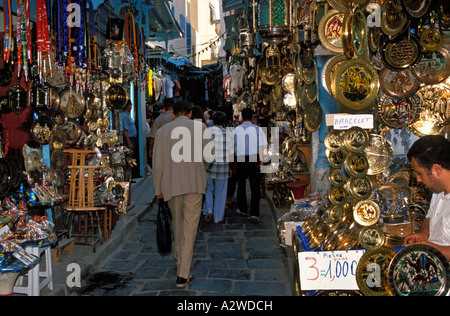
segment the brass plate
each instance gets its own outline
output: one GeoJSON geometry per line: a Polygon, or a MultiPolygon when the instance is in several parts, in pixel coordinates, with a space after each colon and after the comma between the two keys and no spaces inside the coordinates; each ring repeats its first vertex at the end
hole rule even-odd
{"type": "Polygon", "coordinates": [[[412,73],[410,69],[405,70],[397,72],[385,67],[382,70],[380,74],[380,82],[381,86],[385,93],[394,98],[407,98],[413,95],[418,91],[420,87],[420,83],[412,73]]]}
{"type": "Polygon", "coordinates": [[[334,152],[340,151],[342,147],[342,138],[344,131],[337,130],[331,129],[328,133],[324,141],[324,143],[326,147],[329,151],[334,152]]]}
{"type": "Polygon", "coordinates": [[[63,90],[61,94],[60,101],[61,99],[60,107],[67,115],[68,117],[73,119],[78,118],[84,113],[85,109],[85,105],[86,103],[84,98],[74,90],[70,88],[66,88],[68,89],[63,90]]]}
{"type": "Polygon", "coordinates": [[[446,80],[450,75],[450,55],[448,50],[442,47],[440,50],[433,52],[425,52],[420,62],[412,69],[412,74],[421,82],[430,85],[438,84],[446,80]]]}
{"type": "Polygon", "coordinates": [[[347,10],[351,8],[351,4],[346,0],[327,0],[330,5],[335,9],[343,13],[347,10]]]}
{"type": "Polygon", "coordinates": [[[406,128],[415,122],[419,119],[421,110],[420,99],[416,94],[408,98],[395,99],[387,95],[381,97],[378,105],[379,113],[380,118],[385,125],[389,127],[397,129],[401,129],[406,128]]]}
{"type": "Polygon", "coordinates": [[[128,99],[128,97],[126,89],[122,86],[118,84],[115,84],[110,86],[105,95],[106,103],[109,109],[112,110],[118,110],[122,109],[126,106],[128,99]]]}
{"type": "Polygon", "coordinates": [[[342,138],[345,149],[346,149],[351,152],[361,152],[366,148],[369,143],[369,136],[367,132],[363,129],[359,127],[353,127],[347,130],[346,130],[342,138]]]}
{"type": "Polygon", "coordinates": [[[426,14],[430,6],[431,0],[402,0],[404,7],[406,11],[411,17],[416,18],[420,18],[426,14]]]}
{"type": "Polygon", "coordinates": [[[81,127],[77,121],[72,119],[71,119],[60,129],[62,129],[66,132],[67,140],[67,144],[72,145],[76,144],[79,139],[80,139],[82,132],[81,127]]]}
{"type": "Polygon", "coordinates": [[[354,12],[352,18],[351,32],[351,36],[353,47],[355,54],[359,57],[363,56],[366,49],[368,38],[368,28],[365,14],[361,8],[362,7],[357,7],[354,12]]]}
{"type": "Polygon", "coordinates": [[[368,33],[368,45],[371,52],[374,53],[378,52],[378,51],[382,45],[384,37],[384,33],[382,31],[380,27],[370,27],[368,33]]]}
{"type": "Polygon", "coordinates": [[[364,152],[367,157],[369,162],[369,166],[368,175],[375,175],[383,173],[387,168],[389,168],[393,161],[393,149],[391,144],[386,138],[376,134],[370,134],[369,145],[365,148],[364,152]]]}
{"type": "Polygon", "coordinates": [[[373,226],[379,221],[380,217],[380,209],[378,205],[374,202],[370,200],[359,201],[354,208],[353,216],[356,222],[362,226],[373,226]]]}
{"type": "Polygon", "coordinates": [[[343,187],[345,185],[346,181],[345,177],[342,171],[342,169],[331,168],[330,171],[329,178],[331,185],[339,187],[343,187]]]}
{"type": "Polygon", "coordinates": [[[345,161],[345,158],[343,150],[333,151],[326,150],[326,154],[332,168],[341,168],[345,161]]]}
{"type": "Polygon", "coordinates": [[[422,137],[428,135],[439,135],[441,132],[442,126],[435,124],[437,114],[433,111],[429,109],[423,109],[419,115],[419,119],[409,126],[408,125],[408,130],[409,130],[418,137],[422,137]]]}
{"type": "Polygon", "coordinates": [[[384,33],[389,36],[394,36],[399,34],[404,31],[409,26],[410,20],[407,14],[404,10],[402,5],[400,1],[396,0],[385,0],[381,6],[381,28],[384,33]]]}
{"type": "Polygon", "coordinates": [[[343,29],[343,24],[344,14],[336,10],[329,10],[322,18],[319,24],[319,38],[323,46],[327,49],[333,52],[343,54],[344,50],[341,33],[343,29]]]}
{"type": "Polygon", "coordinates": [[[304,115],[303,119],[304,124],[306,128],[310,133],[315,132],[320,129],[321,126],[323,121],[324,113],[321,105],[317,100],[307,105],[304,115]]]}
{"type": "Polygon", "coordinates": [[[348,185],[348,190],[353,197],[357,200],[365,200],[369,198],[371,196],[372,192],[372,184],[368,177],[362,177],[360,178],[352,177],[348,185]]]}
{"type": "Polygon", "coordinates": [[[445,28],[449,28],[450,26],[450,7],[449,3],[445,0],[439,0],[438,6],[439,24],[441,27],[445,28]]]}
{"type": "Polygon", "coordinates": [[[342,54],[330,58],[326,63],[323,68],[322,73],[322,84],[324,88],[329,94],[334,95],[334,93],[332,90],[332,83],[334,80],[335,74],[342,64],[348,60],[346,56],[342,54]]]}
{"type": "Polygon", "coordinates": [[[347,193],[345,189],[343,187],[331,186],[329,196],[330,201],[333,205],[337,206],[341,206],[345,204],[347,200],[347,193]]]}
{"type": "Polygon", "coordinates": [[[389,270],[389,287],[393,294],[397,296],[445,296],[449,293],[450,267],[448,260],[440,251],[433,247],[426,245],[413,245],[402,250],[395,256],[390,265],[389,270]]]}
{"type": "Polygon", "coordinates": [[[353,59],[355,60],[350,60],[341,65],[333,82],[332,89],[335,93],[335,97],[339,103],[348,108],[354,110],[361,110],[371,106],[377,97],[380,85],[378,73],[372,65],[366,61],[361,59],[353,59]]]}
{"type": "Polygon", "coordinates": [[[302,67],[302,70],[301,77],[305,83],[306,84],[308,85],[313,83],[316,79],[316,68],[314,64],[310,67],[302,67]]]}
{"type": "Polygon", "coordinates": [[[431,51],[436,51],[442,48],[444,41],[444,37],[442,33],[437,29],[433,28],[428,28],[421,31],[420,36],[420,42],[421,44],[426,50],[431,51]]]}
{"type": "Polygon", "coordinates": [[[392,296],[389,284],[389,269],[390,265],[397,253],[394,249],[386,247],[381,247],[380,249],[369,251],[362,256],[358,264],[356,272],[356,281],[361,292],[366,296],[392,296]]]}
{"type": "Polygon", "coordinates": [[[355,54],[354,47],[352,41],[352,31],[353,13],[351,9],[350,9],[345,12],[343,23],[343,29],[341,34],[344,51],[345,56],[349,59],[353,58],[355,54]]]}
{"type": "Polygon", "coordinates": [[[47,118],[40,118],[35,122],[34,122],[31,128],[31,135],[34,141],[42,145],[50,144],[49,143],[55,126],[53,122],[53,121],[47,118]]]}
{"type": "Polygon", "coordinates": [[[421,60],[422,56],[422,48],[416,36],[409,34],[405,36],[398,36],[391,40],[386,42],[384,46],[381,54],[384,65],[390,69],[396,71],[401,71],[414,66],[421,60]]]}
{"type": "Polygon", "coordinates": [[[376,250],[382,247],[386,241],[386,237],[382,229],[378,226],[370,226],[368,227],[364,227],[361,231],[359,237],[360,242],[363,247],[367,250],[371,251],[372,250],[376,250]]]}
{"type": "Polygon", "coordinates": [[[282,80],[282,85],[283,89],[287,92],[292,93],[294,92],[294,85],[295,75],[293,74],[288,74],[284,76],[282,80]]]}
{"type": "Polygon", "coordinates": [[[369,163],[367,158],[365,154],[356,152],[352,153],[346,158],[345,163],[345,169],[351,176],[356,177],[365,177],[367,174],[369,167],[369,163]]]}

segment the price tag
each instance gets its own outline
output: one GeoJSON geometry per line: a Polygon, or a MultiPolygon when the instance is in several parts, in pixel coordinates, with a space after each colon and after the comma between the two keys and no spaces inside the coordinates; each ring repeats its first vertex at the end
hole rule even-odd
{"type": "Polygon", "coordinates": [[[358,263],[365,251],[363,250],[350,250],[348,251],[322,252],[300,252],[299,256],[300,278],[302,291],[325,290],[359,290],[356,280],[356,272],[358,263]]]}

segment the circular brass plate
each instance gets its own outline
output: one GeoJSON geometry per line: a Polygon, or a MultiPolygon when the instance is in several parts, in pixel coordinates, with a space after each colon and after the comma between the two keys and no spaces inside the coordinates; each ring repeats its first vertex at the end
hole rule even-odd
{"type": "Polygon", "coordinates": [[[367,158],[365,154],[356,152],[352,153],[346,158],[345,163],[345,169],[351,176],[356,177],[365,177],[367,174],[369,167],[369,163],[367,158]]]}
{"type": "Polygon", "coordinates": [[[347,200],[347,193],[345,189],[343,187],[331,186],[329,196],[330,201],[333,205],[337,206],[341,206],[345,204],[347,200]]]}
{"type": "Polygon", "coordinates": [[[111,85],[106,92],[105,97],[108,108],[112,110],[118,110],[122,109],[126,106],[128,99],[127,93],[126,89],[122,86],[118,84],[114,84],[116,85],[111,85]]]}
{"type": "Polygon", "coordinates": [[[322,107],[320,103],[317,100],[307,105],[303,118],[306,129],[310,132],[315,132],[320,129],[320,128],[322,124],[324,115],[322,107]]]}
{"type": "Polygon", "coordinates": [[[355,60],[350,60],[341,65],[332,86],[337,100],[340,104],[353,110],[362,110],[372,105],[378,95],[380,83],[378,73],[370,63],[361,59],[353,59],[355,60]]]}
{"type": "Polygon", "coordinates": [[[389,267],[397,253],[393,248],[381,247],[380,249],[369,251],[362,256],[358,264],[356,272],[356,280],[359,288],[365,296],[392,296],[389,284],[389,267]]]}
{"type": "Polygon", "coordinates": [[[342,138],[344,146],[348,151],[353,152],[361,152],[366,148],[369,143],[369,136],[367,132],[363,129],[359,127],[353,127],[347,130],[346,130],[342,138]]]}
{"type": "Polygon", "coordinates": [[[319,24],[319,38],[323,46],[327,49],[333,52],[343,54],[344,50],[341,33],[343,29],[343,24],[344,14],[336,10],[329,10],[322,18],[319,24]]]}
{"type": "Polygon", "coordinates": [[[78,118],[82,115],[85,110],[85,99],[79,94],[74,90],[67,88],[61,94],[60,101],[61,99],[60,107],[67,115],[68,117],[73,119],[78,118]]]}
{"type": "Polygon", "coordinates": [[[339,11],[344,13],[347,10],[351,8],[351,4],[346,0],[327,0],[330,5],[335,9],[339,11]]]}
{"type": "Polygon", "coordinates": [[[372,184],[368,177],[362,177],[360,178],[352,177],[350,181],[348,186],[348,190],[353,197],[357,200],[365,200],[369,198],[371,196],[372,192],[372,184]]]}
{"type": "Polygon", "coordinates": [[[341,168],[345,161],[345,158],[343,150],[333,151],[331,151],[327,150],[326,153],[329,161],[332,168],[341,168]]]}
{"type": "Polygon", "coordinates": [[[352,41],[352,31],[353,13],[351,9],[350,9],[345,12],[343,22],[342,41],[344,49],[344,53],[345,55],[348,59],[352,59],[354,57],[355,53],[354,47],[352,41]]]}
{"type": "Polygon", "coordinates": [[[442,48],[444,41],[444,37],[442,33],[438,30],[433,28],[428,28],[430,29],[424,29],[420,34],[420,42],[421,44],[426,50],[431,51],[436,51],[442,48]]]}
{"type": "Polygon", "coordinates": [[[327,149],[332,152],[336,152],[340,150],[342,146],[342,137],[344,132],[339,130],[335,130],[333,129],[328,132],[328,133],[324,141],[324,143],[327,149]]]}
{"type": "Polygon", "coordinates": [[[422,48],[417,38],[413,34],[409,34],[406,36],[398,36],[391,40],[386,42],[383,48],[382,53],[382,58],[384,65],[390,69],[395,71],[399,71],[404,70],[417,64],[421,60],[422,56],[422,48]]]}
{"type": "Polygon", "coordinates": [[[288,74],[284,76],[282,80],[282,85],[283,89],[287,92],[292,93],[294,92],[294,85],[295,75],[293,74],[288,74]]]}
{"type": "Polygon", "coordinates": [[[370,200],[359,201],[354,208],[353,216],[356,222],[362,226],[373,226],[379,221],[380,217],[380,209],[378,205],[374,202],[370,200]]]}
{"type": "Polygon", "coordinates": [[[50,144],[49,143],[51,139],[52,133],[52,132],[55,126],[52,120],[51,120],[47,118],[41,118],[34,122],[31,128],[31,133],[33,140],[42,145],[50,144]]]}
{"type": "Polygon", "coordinates": [[[367,250],[371,251],[372,250],[376,250],[380,248],[384,245],[386,238],[385,234],[379,226],[370,226],[368,227],[364,227],[361,231],[359,237],[360,242],[363,247],[367,250]]]}
{"type": "Polygon", "coordinates": [[[322,73],[322,84],[325,90],[330,94],[334,95],[334,92],[332,90],[332,83],[334,80],[335,74],[342,64],[348,60],[346,56],[341,54],[333,57],[328,60],[324,66],[322,73]]]}
{"type": "Polygon", "coordinates": [[[395,99],[385,94],[380,100],[378,105],[380,118],[384,124],[391,128],[400,129],[406,128],[417,121],[420,117],[421,106],[420,103],[420,99],[416,94],[408,98],[395,99]]]}
{"type": "Polygon", "coordinates": [[[420,18],[426,14],[430,5],[431,1],[432,0],[402,0],[404,7],[406,11],[411,17],[416,18],[420,18]]]}
{"type": "Polygon", "coordinates": [[[415,77],[412,73],[410,69],[405,70],[397,72],[385,67],[382,70],[380,74],[380,82],[381,86],[385,93],[394,98],[407,98],[413,95],[418,91],[420,87],[420,83],[415,77]]]}
{"type": "Polygon", "coordinates": [[[385,0],[381,6],[381,28],[384,33],[389,36],[394,36],[399,34],[405,30],[408,26],[410,22],[407,14],[404,10],[402,5],[400,1],[392,0],[385,0]]]}
{"type": "Polygon", "coordinates": [[[433,247],[426,245],[413,245],[402,250],[395,256],[390,265],[389,270],[389,287],[393,294],[397,296],[446,296],[449,291],[449,285],[450,269],[448,260],[440,251],[433,247]]]}
{"type": "Polygon", "coordinates": [[[351,40],[352,38],[353,49],[358,57],[363,57],[367,44],[368,36],[368,28],[365,14],[361,8],[362,7],[357,7],[354,12],[352,17],[351,40]]]}
{"type": "Polygon", "coordinates": [[[450,75],[450,55],[448,50],[442,47],[440,50],[433,52],[425,52],[420,62],[412,69],[412,74],[421,82],[430,85],[438,84],[446,80],[450,75]]]}
{"type": "Polygon", "coordinates": [[[345,177],[342,171],[342,169],[332,168],[330,170],[329,178],[331,185],[339,187],[343,187],[345,184],[345,177]]]}

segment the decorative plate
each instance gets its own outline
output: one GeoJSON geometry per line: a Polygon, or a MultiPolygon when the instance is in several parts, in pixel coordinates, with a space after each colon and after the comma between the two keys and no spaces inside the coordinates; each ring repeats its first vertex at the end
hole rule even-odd
{"type": "Polygon", "coordinates": [[[14,189],[18,188],[21,182],[22,176],[22,166],[20,160],[16,157],[13,156],[6,158],[8,162],[10,165],[12,173],[11,174],[11,188],[14,189]]]}
{"type": "Polygon", "coordinates": [[[345,161],[345,157],[343,151],[341,150],[336,151],[332,151],[326,150],[326,153],[329,161],[332,168],[341,168],[345,161]]]}
{"type": "Polygon", "coordinates": [[[347,200],[347,194],[346,190],[342,187],[333,186],[330,188],[329,197],[330,201],[333,205],[337,206],[341,206],[345,204],[347,200]]]}
{"type": "Polygon", "coordinates": [[[343,22],[343,29],[341,34],[342,38],[342,42],[344,49],[344,54],[348,59],[352,59],[354,57],[355,53],[354,47],[352,41],[352,32],[353,26],[352,28],[353,18],[353,11],[350,9],[345,12],[343,22]]]}
{"type": "Polygon", "coordinates": [[[357,203],[354,207],[353,215],[356,222],[362,226],[371,226],[376,225],[380,218],[380,208],[376,203],[371,200],[365,200],[357,203]]]}
{"type": "Polygon", "coordinates": [[[328,133],[324,141],[324,143],[326,147],[329,151],[334,152],[340,151],[340,150],[342,146],[342,137],[344,132],[339,130],[335,130],[333,129],[328,132],[328,133]]]}
{"type": "Polygon", "coordinates": [[[339,11],[344,13],[347,10],[351,8],[351,3],[348,2],[350,1],[344,0],[327,0],[330,5],[335,9],[339,11]]]}
{"type": "Polygon", "coordinates": [[[107,90],[105,95],[106,103],[109,109],[114,110],[118,110],[123,109],[126,105],[128,98],[126,89],[122,86],[117,84],[113,85],[112,84],[108,90],[107,90]]]}
{"type": "Polygon", "coordinates": [[[0,179],[0,197],[3,198],[9,194],[12,184],[12,171],[11,166],[8,161],[8,160],[4,158],[0,158],[0,174],[2,175],[0,179]]]}
{"type": "Polygon", "coordinates": [[[283,89],[287,92],[292,93],[294,92],[294,85],[295,75],[293,74],[288,74],[284,76],[282,80],[282,85],[283,89]]]}
{"type": "Polygon", "coordinates": [[[341,33],[343,29],[343,24],[344,14],[336,10],[329,10],[322,18],[319,24],[319,38],[323,46],[327,49],[333,52],[342,54],[344,53],[344,49],[342,41],[341,33]]]}
{"type": "Polygon", "coordinates": [[[354,51],[358,57],[363,57],[367,44],[368,36],[368,28],[365,14],[361,8],[362,7],[357,7],[354,12],[352,17],[351,30],[351,37],[354,51]]]}
{"type": "Polygon", "coordinates": [[[338,102],[349,109],[356,110],[362,110],[372,105],[378,95],[380,83],[378,73],[372,65],[366,61],[361,59],[353,59],[355,60],[350,60],[341,65],[332,84],[332,89],[338,102]]]}
{"type": "Polygon", "coordinates": [[[410,20],[402,5],[400,1],[396,0],[385,0],[381,6],[381,28],[384,33],[389,36],[394,36],[399,34],[404,31],[409,26],[410,20]]]}
{"type": "Polygon", "coordinates": [[[44,145],[49,144],[52,134],[52,132],[54,128],[54,124],[52,120],[45,118],[41,118],[36,121],[33,124],[31,129],[31,133],[33,140],[42,145],[44,145]]]}
{"type": "Polygon", "coordinates": [[[365,154],[356,152],[349,155],[348,155],[345,161],[345,170],[351,176],[360,178],[366,176],[369,168],[369,163],[367,158],[365,154]]]}
{"type": "Polygon", "coordinates": [[[404,7],[406,11],[411,17],[416,18],[420,18],[426,14],[428,10],[431,3],[431,0],[402,0],[404,7]]]}
{"type": "Polygon", "coordinates": [[[303,118],[303,121],[306,128],[310,133],[315,132],[320,129],[321,125],[322,125],[324,113],[321,105],[317,100],[307,105],[303,118]]]}
{"type": "Polygon", "coordinates": [[[394,98],[407,98],[413,95],[418,91],[420,87],[420,83],[412,73],[410,69],[404,70],[399,72],[390,70],[390,69],[386,67],[381,70],[380,76],[380,82],[381,86],[385,93],[394,98]]]}
{"type": "Polygon", "coordinates": [[[450,6],[448,1],[444,0],[439,0],[438,7],[439,23],[440,27],[445,28],[449,28],[450,26],[450,6]]]}
{"type": "Polygon", "coordinates": [[[393,260],[397,253],[394,249],[386,247],[382,247],[376,250],[367,251],[361,258],[358,264],[356,272],[356,280],[359,288],[365,296],[392,296],[389,284],[389,268],[393,260]]]}
{"type": "Polygon", "coordinates": [[[322,84],[324,88],[328,93],[333,95],[332,88],[332,83],[334,79],[336,73],[342,64],[348,60],[346,56],[342,54],[330,58],[326,63],[323,68],[322,75],[322,84]]]}
{"type": "Polygon", "coordinates": [[[337,186],[338,187],[342,187],[344,186],[346,182],[345,177],[342,171],[342,169],[332,168],[330,170],[329,178],[331,185],[337,186]]]}
{"type": "Polygon", "coordinates": [[[425,28],[427,29],[423,29],[420,33],[420,42],[421,44],[426,50],[431,51],[436,51],[442,48],[444,42],[444,38],[443,33],[439,30],[435,28],[425,28]]]}
{"type": "Polygon", "coordinates": [[[81,136],[82,132],[81,128],[79,124],[76,120],[68,120],[67,124],[63,127],[61,127],[65,130],[67,137],[67,144],[72,145],[76,144],[76,143],[79,139],[81,136]]]}
{"type": "Polygon", "coordinates": [[[54,114],[59,108],[60,104],[60,98],[57,90],[51,87],[46,85],[38,84],[33,89],[32,95],[34,99],[30,102],[33,104],[33,108],[38,112],[44,116],[50,116],[54,114]]]}
{"type": "Polygon", "coordinates": [[[449,291],[450,269],[448,260],[440,251],[433,247],[426,245],[413,245],[402,250],[396,255],[391,263],[389,270],[389,285],[393,294],[397,296],[446,296],[449,291]]]}
{"type": "Polygon", "coordinates": [[[412,73],[419,81],[428,85],[432,85],[440,83],[446,80],[450,75],[450,55],[448,50],[442,47],[440,50],[433,52],[425,52],[420,62],[412,69],[412,73]]]}
{"type": "Polygon", "coordinates": [[[390,69],[396,71],[401,71],[414,66],[421,60],[422,56],[422,47],[419,42],[416,36],[412,34],[408,34],[403,36],[398,36],[386,42],[384,46],[381,54],[384,65],[390,69]]]}
{"type": "Polygon", "coordinates": [[[369,162],[369,166],[368,175],[374,175],[381,174],[385,170],[390,167],[393,161],[393,149],[391,144],[386,138],[376,134],[370,134],[369,145],[365,148],[364,152],[367,157],[369,162]]]}
{"type": "Polygon", "coordinates": [[[360,178],[352,177],[348,183],[348,191],[350,192],[351,196],[357,200],[365,200],[369,198],[371,196],[372,192],[372,184],[368,177],[362,177],[360,178]]]}
{"type": "Polygon", "coordinates": [[[369,136],[367,132],[363,129],[359,127],[353,127],[347,130],[346,130],[342,138],[343,143],[345,148],[346,149],[351,152],[361,152],[366,148],[369,143],[369,136]]]}
{"type": "Polygon", "coordinates": [[[62,110],[66,113],[68,117],[73,119],[78,118],[82,115],[85,110],[85,99],[79,94],[74,90],[70,88],[66,88],[68,89],[63,90],[61,94],[60,100],[61,100],[60,106],[62,110]]]}
{"type": "Polygon", "coordinates": [[[379,249],[384,245],[386,238],[386,237],[382,229],[378,226],[373,225],[375,226],[364,227],[361,231],[359,237],[360,242],[361,244],[365,249],[370,251],[379,249]]]}
{"type": "Polygon", "coordinates": [[[389,127],[397,129],[402,129],[407,127],[415,122],[419,119],[421,110],[420,98],[416,95],[414,95],[408,98],[395,99],[387,95],[381,96],[378,106],[380,119],[381,119],[383,123],[389,127]]]}

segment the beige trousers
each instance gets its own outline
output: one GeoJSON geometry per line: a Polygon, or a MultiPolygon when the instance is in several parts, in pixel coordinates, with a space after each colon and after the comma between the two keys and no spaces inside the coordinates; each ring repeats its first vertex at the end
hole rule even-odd
{"type": "Polygon", "coordinates": [[[177,196],[170,200],[168,202],[173,218],[174,248],[173,256],[177,263],[177,276],[183,278],[188,279],[192,276],[190,272],[193,258],[195,244],[201,215],[203,198],[203,194],[187,194],[185,195],[177,196]]]}

